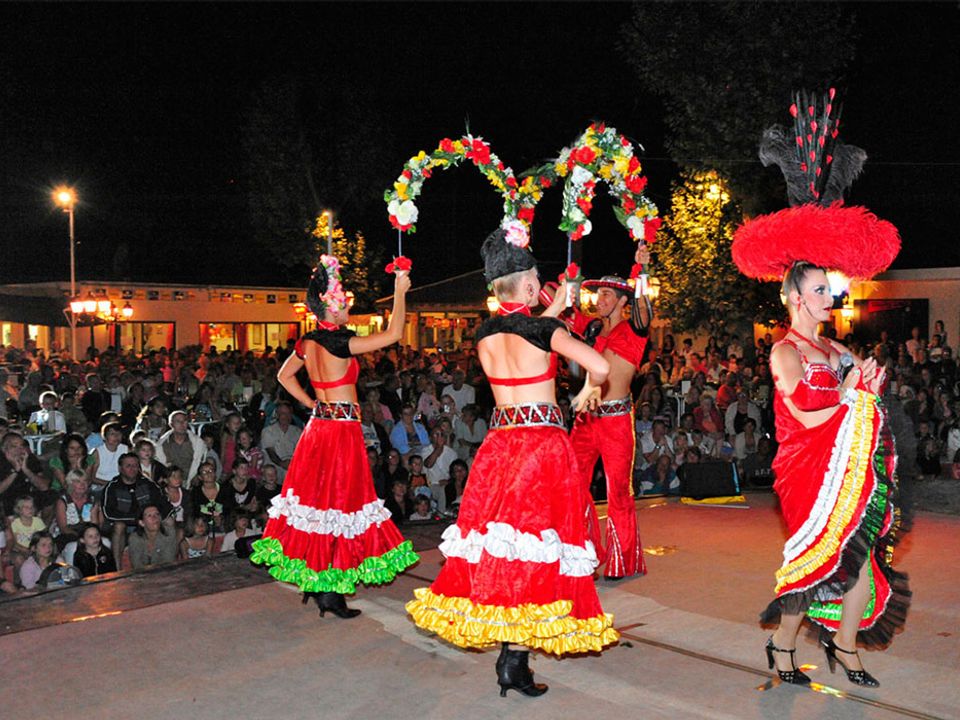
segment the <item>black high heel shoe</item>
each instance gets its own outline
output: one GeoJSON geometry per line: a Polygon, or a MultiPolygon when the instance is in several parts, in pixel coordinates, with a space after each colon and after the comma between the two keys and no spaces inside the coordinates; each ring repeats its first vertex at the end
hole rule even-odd
{"type": "Polygon", "coordinates": [[[788,650],[778,648],[773,642],[772,636],[769,637],[765,647],[769,670],[775,669],[774,653],[785,653],[790,655],[792,669],[788,671],[777,670],[778,675],[780,680],[785,683],[801,685],[809,685],[812,679],[796,667],[794,656],[796,649],[788,650]]]}
{"type": "Polygon", "coordinates": [[[330,592],[314,593],[316,592],[304,592],[302,602],[305,605],[311,597],[314,599],[319,609],[320,616],[324,617],[326,612],[331,612],[335,615],[343,619],[349,619],[357,616],[361,614],[361,610],[347,607],[344,596],[340,593],[330,592]]]}
{"type": "Polygon", "coordinates": [[[529,651],[518,651],[508,650],[508,643],[503,643],[501,652],[496,664],[501,697],[505,697],[508,689],[514,689],[525,695],[533,697],[539,696],[547,692],[548,686],[544,684],[538,684],[533,681],[533,674],[529,667],[529,651]]]}
{"type": "Polygon", "coordinates": [[[848,651],[841,648],[836,645],[832,638],[825,638],[821,640],[824,649],[831,674],[835,672],[836,664],[839,663],[844,670],[849,681],[855,684],[866,687],[879,687],[879,682],[868,672],[864,670],[850,670],[842,659],[838,658],[836,654],[838,652],[850,655],[858,655],[858,650],[848,651]]]}

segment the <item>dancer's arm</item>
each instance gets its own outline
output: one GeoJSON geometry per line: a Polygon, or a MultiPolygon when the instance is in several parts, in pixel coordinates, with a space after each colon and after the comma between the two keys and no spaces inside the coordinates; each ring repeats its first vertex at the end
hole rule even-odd
{"type": "Polygon", "coordinates": [[[551,349],[576,363],[587,371],[584,386],[574,399],[573,404],[575,410],[580,411],[586,408],[594,408],[601,398],[601,386],[606,380],[610,370],[610,364],[602,355],[586,344],[573,338],[565,331],[558,329],[551,338],[551,349]]]}
{"type": "Polygon", "coordinates": [[[278,381],[286,391],[303,405],[309,408],[313,406],[314,401],[300,384],[296,377],[297,374],[304,364],[304,360],[293,353],[285,361],[278,373],[278,381]]]}
{"type": "Polygon", "coordinates": [[[393,307],[387,330],[364,337],[352,337],[349,342],[349,347],[351,355],[360,355],[372,352],[397,343],[402,339],[405,322],[405,296],[411,285],[408,272],[398,271],[395,277],[395,285],[393,307]]]}

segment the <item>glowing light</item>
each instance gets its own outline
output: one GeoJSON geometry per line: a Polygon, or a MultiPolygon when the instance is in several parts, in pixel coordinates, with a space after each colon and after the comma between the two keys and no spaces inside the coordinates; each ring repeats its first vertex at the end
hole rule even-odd
{"type": "Polygon", "coordinates": [[[830,290],[832,296],[838,297],[848,291],[850,283],[850,279],[838,271],[831,270],[826,273],[830,290]]]}
{"type": "Polygon", "coordinates": [[[293,309],[297,315],[305,315],[307,311],[307,308],[305,304],[300,302],[294,304],[293,309]]]}
{"type": "Polygon", "coordinates": [[[654,277],[649,277],[646,293],[648,297],[651,301],[655,301],[660,296],[660,286],[661,284],[659,279],[654,277]]]}
{"type": "Polygon", "coordinates": [[[71,619],[71,622],[81,622],[93,619],[97,619],[101,618],[114,616],[121,615],[123,611],[111,611],[93,615],[79,616],[71,619]]]}
{"type": "Polygon", "coordinates": [[[354,306],[355,300],[355,294],[351,291],[347,291],[346,294],[347,306],[348,310],[354,306]]]}
{"type": "Polygon", "coordinates": [[[88,294],[87,298],[82,302],[83,308],[83,312],[94,314],[97,310],[97,301],[93,298],[92,294],[88,294]]]}
{"type": "Polygon", "coordinates": [[[111,315],[112,305],[111,301],[107,300],[99,300],[96,304],[96,308],[98,312],[104,315],[111,315]]]}
{"type": "Polygon", "coordinates": [[[84,302],[79,298],[75,298],[70,301],[70,309],[72,313],[76,314],[80,314],[84,312],[84,302]]]}
{"type": "Polygon", "coordinates": [[[76,204],[77,198],[74,189],[64,186],[55,188],[52,195],[54,202],[65,210],[69,210],[76,204]]]}
{"type": "Polygon", "coordinates": [[[123,318],[129,320],[134,314],[134,310],[128,301],[127,301],[121,310],[121,314],[123,318]]]}
{"type": "Polygon", "coordinates": [[[500,305],[499,302],[495,296],[492,295],[487,297],[486,302],[486,306],[489,312],[492,314],[496,313],[499,309],[500,305]]]}

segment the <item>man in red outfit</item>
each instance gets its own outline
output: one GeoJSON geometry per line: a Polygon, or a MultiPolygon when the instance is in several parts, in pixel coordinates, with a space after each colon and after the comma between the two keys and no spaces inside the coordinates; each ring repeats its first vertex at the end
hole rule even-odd
{"type": "MultiPolygon", "coordinates": [[[[595,288],[597,293],[597,316],[592,319],[576,311],[572,319],[573,331],[581,333],[610,364],[611,370],[603,386],[600,406],[593,412],[582,412],[577,415],[571,439],[584,484],[589,487],[597,459],[601,457],[607,482],[608,511],[605,550],[600,537],[599,524],[593,504],[586,510],[591,537],[602,563],[606,560],[604,576],[609,579],[617,579],[646,572],[637,524],[632,481],[635,447],[635,433],[631,383],[643,360],[647,344],[647,331],[652,315],[652,308],[646,296],[627,281],[616,276],[605,276],[599,280],[583,282],[583,288],[595,288]],[[626,308],[630,308],[630,319],[624,317],[626,308]]],[[[649,260],[649,252],[641,245],[637,253],[637,262],[644,264],[649,260]]]]}

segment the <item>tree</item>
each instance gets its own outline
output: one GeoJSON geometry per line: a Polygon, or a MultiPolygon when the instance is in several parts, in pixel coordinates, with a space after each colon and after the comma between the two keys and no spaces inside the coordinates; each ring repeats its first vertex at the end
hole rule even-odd
{"type": "MultiPolygon", "coordinates": [[[[358,310],[368,310],[373,308],[373,303],[380,295],[383,274],[384,255],[380,247],[369,250],[364,234],[358,230],[350,239],[334,218],[332,230],[331,250],[340,262],[342,280],[346,290],[355,294],[354,307],[358,310]]],[[[317,217],[311,234],[314,239],[314,258],[326,252],[330,228],[327,214],[322,214],[317,217]]]]}
{"type": "Polygon", "coordinates": [[[663,266],[660,306],[678,331],[715,326],[720,321],[783,320],[783,311],[774,312],[770,301],[776,290],[741,276],[730,259],[731,232],[747,217],[784,207],[787,197],[779,170],[762,167],[756,155],[763,129],[775,123],[786,123],[791,91],[800,88],[819,89],[842,80],[842,72],[854,55],[854,15],[845,8],[833,4],[737,2],[715,3],[634,3],[630,22],[622,33],[621,50],[635,71],[640,86],[661,98],[665,112],[667,149],[681,170],[674,188],[670,215],[666,216],[656,258],[663,266]],[[720,207],[699,189],[706,177],[716,177],[729,197],[720,207]]]}
{"type": "Polygon", "coordinates": [[[682,331],[701,329],[714,333],[746,319],[766,323],[780,318],[782,311],[774,286],[745,279],[732,262],[730,251],[734,230],[741,217],[739,209],[730,195],[726,180],[714,171],[683,170],[673,187],[671,208],[659,233],[655,247],[657,254],[656,270],[661,283],[657,309],[670,319],[674,329],[682,331]]]}

